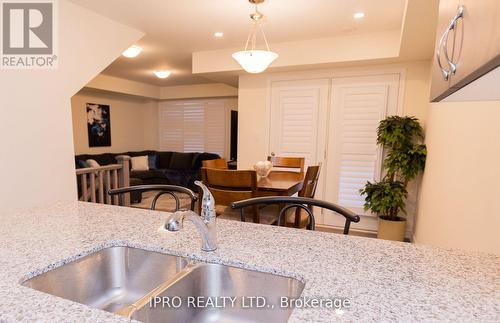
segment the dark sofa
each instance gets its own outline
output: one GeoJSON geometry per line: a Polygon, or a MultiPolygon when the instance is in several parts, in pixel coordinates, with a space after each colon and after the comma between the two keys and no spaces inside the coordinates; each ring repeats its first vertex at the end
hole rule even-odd
{"type": "Polygon", "coordinates": [[[89,154],[79,155],[75,156],[75,161],[77,168],[84,166],[87,159],[95,159],[100,165],[117,164],[116,156],[123,155],[127,155],[131,157],[140,156],[150,156],[149,161],[150,166],[148,171],[131,171],[130,175],[132,186],[134,183],[147,184],[166,184],[177,185],[195,189],[194,181],[200,179],[200,170],[202,166],[202,161],[221,158],[217,154],[207,153],[162,152],[150,150],[144,151],[119,153],[89,154]]]}

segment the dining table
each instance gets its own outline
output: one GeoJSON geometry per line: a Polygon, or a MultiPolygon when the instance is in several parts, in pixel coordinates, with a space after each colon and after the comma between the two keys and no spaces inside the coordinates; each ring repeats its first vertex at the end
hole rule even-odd
{"type": "Polygon", "coordinates": [[[289,171],[272,171],[265,177],[258,177],[257,186],[258,190],[257,194],[262,197],[269,196],[291,196],[297,193],[302,189],[304,177],[304,173],[289,171]]]}

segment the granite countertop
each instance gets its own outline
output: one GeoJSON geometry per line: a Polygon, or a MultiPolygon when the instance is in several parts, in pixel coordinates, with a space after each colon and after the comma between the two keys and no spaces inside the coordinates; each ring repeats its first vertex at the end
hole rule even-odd
{"type": "Polygon", "coordinates": [[[75,322],[125,322],[130,321],[113,314],[46,294],[21,286],[20,282],[50,269],[108,246],[130,246],[198,259],[295,277],[305,282],[304,297],[334,298],[348,298],[352,306],[340,313],[330,309],[295,309],[289,322],[376,321],[394,321],[405,322],[420,321],[487,322],[500,321],[500,256],[468,253],[388,241],[230,221],[218,220],[218,250],[211,253],[201,252],[200,237],[192,224],[188,223],[180,232],[172,233],[159,230],[168,214],[153,211],[77,202],[71,202],[19,212],[0,212],[0,321],[75,322]]]}

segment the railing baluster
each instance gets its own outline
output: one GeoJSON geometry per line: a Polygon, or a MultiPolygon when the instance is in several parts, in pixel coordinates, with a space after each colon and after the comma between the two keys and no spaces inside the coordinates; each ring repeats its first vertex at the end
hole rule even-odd
{"type": "Polygon", "coordinates": [[[105,173],[105,184],[106,200],[106,204],[112,204],[112,199],[110,195],[106,193],[112,188],[111,185],[111,181],[110,170],[106,170],[105,173]]]}
{"type": "Polygon", "coordinates": [[[93,172],[89,174],[90,178],[90,190],[91,201],[92,203],[96,203],[96,193],[95,176],[95,172],[94,174],[93,172]]]}
{"type": "Polygon", "coordinates": [[[105,202],[104,198],[105,190],[104,184],[103,171],[101,170],[102,171],[98,171],[98,182],[99,188],[98,186],[99,199],[98,203],[104,204],[105,202]]]}
{"type": "Polygon", "coordinates": [[[128,168],[129,161],[126,157],[121,160],[123,164],[114,164],[91,168],[82,168],[76,170],[76,177],[80,176],[81,182],[81,196],[80,200],[90,202],[96,203],[120,205],[126,205],[128,199],[117,196],[109,196],[107,193],[109,189],[124,187],[129,185],[129,173],[128,168]],[[123,171],[124,167],[126,167],[126,171],[123,171]]]}
{"type": "MultiPolygon", "coordinates": [[[[113,171],[113,188],[118,188],[118,172],[115,168],[113,171]]],[[[114,197],[113,195],[113,204],[115,205],[119,205],[119,198],[116,194],[114,197]]]]}
{"type": "Polygon", "coordinates": [[[87,175],[88,174],[84,173],[81,175],[81,179],[82,195],[82,200],[85,202],[89,201],[88,200],[87,180],[87,175]]]}
{"type": "MultiPolygon", "coordinates": [[[[114,158],[122,165],[122,166],[120,170],[120,179],[119,177],[121,187],[126,187],[130,186],[130,161],[131,157],[127,155],[120,155],[114,158]]],[[[121,195],[120,200],[122,201],[121,205],[128,206],[130,205],[130,193],[126,193],[121,195]]]]}

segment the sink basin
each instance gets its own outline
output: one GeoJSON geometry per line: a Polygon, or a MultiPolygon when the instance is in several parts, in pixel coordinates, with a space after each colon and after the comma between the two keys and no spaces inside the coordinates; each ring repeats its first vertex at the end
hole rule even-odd
{"type": "Polygon", "coordinates": [[[114,312],[133,303],[154,289],[163,282],[171,278],[187,265],[187,260],[179,257],[128,247],[113,247],[104,249],[25,281],[22,285],[50,294],[107,311],[114,312]]]}
{"type": "Polygon", "coordinates": [[[152,302],[143,305],[132,314],[131,318],[144,322],[262,322],[287,322],[293,308],[280,308],[280,297],[286,297],[299,298],[305,285],[297,279],[216,264],[199,263],[186,267],[180,277],[167,285],[153,297],[153,300],[167,300],[170,304],[163,307],[163,303],[153,306],[152,302]],[[206,305],[209,297],[215,306],[196,306],[201,299],[206,305]],[[183,302],[174,302],[174,297],[179,297],[183,302]],[[236,298],[232,307],[229,297],[236,298]],[[262,309],[256,306],[263,306],[265,301],[265,305],[262,309]],[[259,300],[251,297],[260,297],[259,300]],[[225,307],[222,301],[226,300],[225,307]],[[249,303],[253,300],[253,306],[249,303]]]}
{"type": "Polygon", "coordinates": [[[194,262],[184,258],[128,247],[111,247],[99,251],[25,281],[22,285],[53,295],[144,322],[286,322],[294,308],[280,308],[280,297],[298,298],[305,285],[297,279],[217,264],[194,262]],[[166,306],[163,302],[153,307],[153,300],[167,300],[174,298],[183,302],[177,308],[166,306]],[[225,298],[226,302],[224,307],[211,306],[192,306],[195,301],[209,301],[209,299],[220,306],[225,298]],[[234,303],[229,300],[234,298],[234,303]]]}

